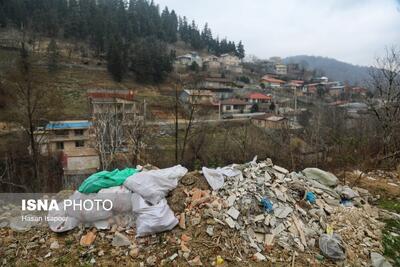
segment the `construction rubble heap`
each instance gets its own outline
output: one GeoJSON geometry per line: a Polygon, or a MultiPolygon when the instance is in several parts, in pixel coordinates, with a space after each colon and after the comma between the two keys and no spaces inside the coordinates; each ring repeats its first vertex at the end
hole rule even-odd
{"type": "MultiPolygon", "coordinates": [[[[320,265],[335,266],[338,262],[346,265],[369,266],[392,266],[382,255],[383,248],[380,242],[384,225],[380,218],[399,218],[397,214],[381,210],[369,204],[377,200],[367,190],[339,184],[338,178],[334,175],[316,168],[308,168],[299,173],[289,171],[272,163],[270,159],[259,162],[255,160],[245,164],[234,164],[223,168],[213,169],[203,167],[202,171],[189,172],[181,165],[161,170],[146,166],[138,172],[134,171],[120,186],[106,188],[106,193],[115,193],[119,196],[114,199],[114,208],[129,215],[119,215],[112,219],[106,214],[97,214],[96,220],[89,220],[87,215],[72,215],[66,211],[61,211],[70,218],[64,225],[49,223],[53,232],[40,230],[23,244],[16,244],[11,240],[21,234],[11,222],[8,228],[0,230],[2,237],[7,236],[0,244],[0,255],[5,266],[14,254],[19,252],[23,259],[31,257],[40,262],[53,259],[51,263],[59,263],[56,257],[60,258],[64,247],[70,250],[76,246],[81,248],[77,256],[79,263],[105,264],[110,263],[133,262],[141,266],[212,266],[248,266],[260,264],[300,266],[320,265]],[[39,255],[27,252],[30,245],[39,255]],[[64,236],[54,232],[68,232],[64,236]],[[71,244],[75,238],[78,244],[71,244]],[[19,249],[18,245],[23,245],[24,249],[19,249]]],[[[80,198],[85,195],[77,191],[69,197],[80,198]]]]}

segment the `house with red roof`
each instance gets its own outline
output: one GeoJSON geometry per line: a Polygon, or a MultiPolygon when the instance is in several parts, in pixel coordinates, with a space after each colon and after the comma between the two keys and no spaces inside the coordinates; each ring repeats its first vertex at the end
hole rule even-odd
{"type": "Polygon", "coordinates": [[[267,95],[260,93],[254,92],[249,94],[244,98],[247,102],[252,103],[270,103],[272,100],[272,95],[269,94],[267,95]]]}
{"type": "Polygon", "coordinates": [[[285,84],[285,81],[280,80],[272,77],[268,75],[264,75],[260,80],[260,83],[264,84],[266,87],[273,88],[279,88],[285,84]]]}

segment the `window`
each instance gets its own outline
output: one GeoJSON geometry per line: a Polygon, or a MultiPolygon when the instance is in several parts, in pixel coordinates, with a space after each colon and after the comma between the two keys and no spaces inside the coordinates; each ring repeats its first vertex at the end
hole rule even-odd
{"type": "Polygon", "coordinates": [[[64,142],[56,142],[56,146],[57,150],[63,150],[64,148],[64,142]]]}
{"type": "Polygon", "coordinates": [[[54,131],[55,135],[60,135],[58,136],[64,135],[68,135],[69,133],[69,131],[67,130],[56,130],[54,131]]]}
{"type": "Polygon", "coordinates": [[[75,136],[80,136],[84,135],[84,130],[82,129],[75,129],[74,132],[75,136]]]}
{"type": "Polygon", "coordinates": [[[226,105],[226,110],[229,111],[231,110],[231,106],[229,104],[227,107],[226,105]]]}
{"type": "Polygon", "coordinates": [[[75,147],[84,147],[84,141],[82,140],[77,140],[79,141],[75,141],[75,147]]]}

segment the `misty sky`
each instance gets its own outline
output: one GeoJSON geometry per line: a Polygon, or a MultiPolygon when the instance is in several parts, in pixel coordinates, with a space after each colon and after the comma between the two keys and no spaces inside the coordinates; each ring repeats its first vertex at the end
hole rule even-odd
{"type": "Polygon", "coordinates": [[[161,9],[166,5],[178,13],[196,21],[202,27],[207,21],[215,36],[224,37],[236,41],[243,40],[247,55],[252,54],[260,58],[267,58],[271,56],[279,56],[283,57],[301,54],[326,56],[354,64],[369,65],[373,63],[374,58],[382,52],[385,46],[400,45],[400,0],[154,0],[159,4],[161,9]]]}

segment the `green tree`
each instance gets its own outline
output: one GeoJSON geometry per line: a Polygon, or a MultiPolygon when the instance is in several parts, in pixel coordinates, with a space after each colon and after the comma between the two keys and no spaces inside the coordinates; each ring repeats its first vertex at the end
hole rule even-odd
{"type": "Polygon", "coordinates": [[[110,73],[115,81],[117,82],[121,82],[125,74],[127,69],[126,56],[126,50],[121,38],[117,37],[111,41],[107,54],[107,68],[110,73]]]}
{"type": "Polygon", "coordinates": [[[47,63],[49,72],[53,72],[57,70],[59,66],[59,62],[60,56],[58,47],[56,41],[53,39],[51,39],[47,48],[47,63]]]}
{"type": "Polygon", "coordinates": [[[236,51],[237,51],[236,54],[240,59],[243,59],[245,56],[245,52],[244,47],[242,43],[242,41],[240,41],[237,46],[236,51]]]}
{"type": "Polygon", "coordinates": [[[129,69],[136,75],[136,79],[140,82],[150,82],[159,83],[163,81],[168,73],[172,71],[173,67],[172,63],[174,59],[174,55],[173,51],[169,52],[167,51],[167,47],[165,43],[156,39],[155,37],[151,37],[138,40],[130,49],[130,56],[129,69]]]}

